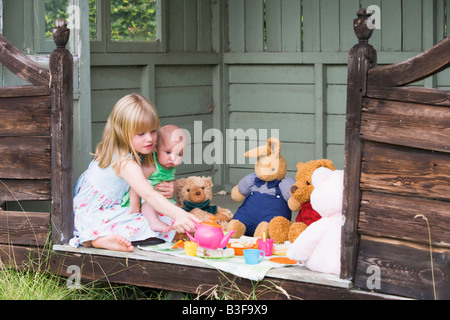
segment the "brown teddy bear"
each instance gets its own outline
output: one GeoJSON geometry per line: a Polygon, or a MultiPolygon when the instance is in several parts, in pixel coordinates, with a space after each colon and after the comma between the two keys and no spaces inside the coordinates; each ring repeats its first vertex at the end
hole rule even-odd
{"type": "Polygon", "coordinates": [[[311,207],[310,200],[310,196],[314,188],[311,182],[311,178],[314,171],[320,167],[325,167],[335,171],[335,167],[331,160],[325,159],[318,160],[314,160],[304,163],[298,163],[295,181],[290,190],[291,196],[288,201],[288,206],[292,211],[296,211],[300,210],[294,223],[292,225],[290,221],[283,217],[275,217],[269,224],[269,236],[273,239],[275,243],[284,243],[287,239],[292,243],[310,224],[320,219],[321,216],[311,207]]]}
{"type": "MultiPolygon", "coordinates": [[[[213,183],[211,177],[191,176],[187,178],[179,178],[176,182],[177,205],[204,221],[210,222],[210,216],[213,215],[217,218],[216,222],[222,226],[224,230],[225,230],[233,215],[230,210],[216,206],[211,204],[213,183]]],[[[189,240],[189,238],[184,234],[177,233],[173,241],[184,240],[189,240]]]]}
{"type": "Polygon", "coordinates": [[[285,177],[287,168],[286,162],[280,153],[281,145],[279,139],[272,137],[267,140],[267,144],[246,152],[245,157],[257,158],[255,165],[255,172],[246,176],[232,189],[231,196],[233,200],[238,202],[242,201],[241,205],[236,212],[228,226],[227,231],[235,230],[234,238],[238,238],[244,235],[257,237],[261,237],[264,233],[268,233],[269,222],[276,216],[282,216],[286,219],[291,220],[291,211],[288,206],[287,201],[291,196],[289,191],[295,180],[289,177],[285,177]]]}

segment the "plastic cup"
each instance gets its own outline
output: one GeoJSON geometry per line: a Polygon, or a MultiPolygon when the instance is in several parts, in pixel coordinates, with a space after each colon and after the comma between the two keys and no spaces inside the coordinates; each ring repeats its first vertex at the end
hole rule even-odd
{"type": "Polygon", "coordinates": [[[255,249],[247,249],[243,250],[244,254],[244,257],[246,264],[253,265],[255,265],[261,262],[265,256],[265,254],[263,250],[255,249]]]}
{"type": "Polygon", "coordinates": [[[258,239],[258,248],[263,251],[265,252],[265,256],[270,256],[272,255],[274,240],[272,239],[266,239],[266,241],[264,241],[260,239],[258,239]]]}

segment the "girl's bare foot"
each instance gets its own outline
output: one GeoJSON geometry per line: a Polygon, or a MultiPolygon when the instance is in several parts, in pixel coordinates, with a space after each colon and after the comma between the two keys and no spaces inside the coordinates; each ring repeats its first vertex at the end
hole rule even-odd
{"type": "Polygon", "coordinates": [[[134,248],[131,243],[130,241],[129,241],[124,237],[120,235],[116,234],[106,236],[97,238],[97,239],[91,241],[92,246],[98,248],[102,248],[110,250],[119,251],[131,252],[134,248]]]}

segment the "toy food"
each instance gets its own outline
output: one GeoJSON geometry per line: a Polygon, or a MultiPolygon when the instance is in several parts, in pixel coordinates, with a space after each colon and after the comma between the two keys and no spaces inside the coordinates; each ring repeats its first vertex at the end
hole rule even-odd
{"type": "Polygon", "coordinates": [[[196,254],[198,257],[207,258],[224,258],[231,257],[235,255],[235,251],[233,249],[229,248],[224,249],[222,248],[217,249],[213,250],[214,249],[207,249],[200,247],[197,250],[196,254]]]}
{"type": "Polygon", "coordinates": [[[251,249],[256,248],[255,244],[251,242],[232,242],[228,243],[227,247],[234,249],[235,255],[243,256],[243,250],[247,249],[251,249]]]}

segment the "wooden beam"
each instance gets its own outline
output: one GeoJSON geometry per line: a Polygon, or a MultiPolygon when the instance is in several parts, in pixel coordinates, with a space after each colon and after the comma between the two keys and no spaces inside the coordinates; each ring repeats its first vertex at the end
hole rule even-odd
{"type": "Polygon", "coordinates": [[[50,179],[50,137],[25,137],[0,137],[0,178],[21,179],[50,179]]]}
{"type": "Polygon", "coordinates": [[[362,161],[361,182],[361,189],[396,194],[433,199],[438,199],[446,201],[450,201],[450,155],[447,153],[442,153],[425,150],[410,148],[366,141],[364,147],[364,156],[362,161]]]}
{"type": "Polygon", "coordinates": [[[367,89],[367,96],[369,97],[390,100],[394,100],[406,102],[419,102],[423,104],[435,105],[442,106],[450,106],[450,92],[447,90],[442,90],[425,88],[409,87],[378,87],[369,85],[367,89]]]}
{"type": "Polygon", "coordinates": [[[71,54],[65,47],[69,38],[70,30],[66,28],[67,21],[61,20],[55,22],[56,28],[53,29],[53,35],[57,48],[50,56],[51,88],[51,121],[52,143],[51,147],[52,153],[51,167],[52,173],[52,212],[51,216],[52,224],[52,239],[54,244],[68,243],[73,234],[73,198],[72,194],[73,180],[73,78],[73,58],[71,54]]]}
{"type": "Polygon", "coordinates": [[[0,202],[5,201],[13,201],[36,200],[51,200],[51,183],[49,179],[45,180],[39,179],[40,180],[20,179],[6,179],[2,178],[0,182],[0,202]]]}
{"type": "Polygon", "coordinates": [[[106,281],[114,283],[128,284],[160,289],[191,293],[201,295],[217,290],[218,294],[223,293],[234,299],[243,299],[247,295],[255,296],[259,299],[288,299],[288,295],[291,300],[302,299],[397,299],[401,297],[378,295],[365,291],[317,284],[293,280],[268,277],[259,282],[255,282],[228,274],[212,268],[142,260],[127,257],[126,253],[122,257],[72,252],[56,251],[50,251],[39,248],[31,248],[19,246],[0,245],[0,259],[4,264],[17,268],[27,268],[30,264],[30,260],[41,261],[49,261],[50,272],[66,277],[73,276],[73,269],[68,269],[69,266],[79,266],[82,279],[106,281]]]}
{"type": "MultiPolygon", "coordinates": [[[[364,289],[371,289],[375,291],[390,294],[395,294],[418,299],[434,299],[433,281],[429,248],[429,245],[421,245],[413,243],[385,238],[378,238],[361,236],[360,251],[355,278],[355,286],[364,289]],[[378,288],[375,287],[376,283],[373,278],[379,276],[378,288]]],[[[448,280],[450,276],[450,249],[446,248],[433,248],[433,260],[434,282],[436,290],[436,299],[442,300],[446,300],[450,299],[450,290],[448,290],[448,280]]],[[[418,228],[426,228],[426,222],[417,221],[418,228]]]]}
{"type": "Polygon", "coordinates": [[[360,170],[363,144],[360,139],[361,113],[362,98],[366,92],[367,71],[376,65],[377,57],[375,49],[367,43],[373,31],[367,28],[367,21],[368,17],[365,10],[358,10],[357,14],[358,18],[354,20],[355,33],[360,41],[350,50],[348,58],[347,101],[345,138],[344,172],[345,172],[344,181],[343,214],[345,218],[345,222],[342,228],[341,251],[341,278],[348,279],[352,279],[356,265],[356,261],[359,237],[357,233],[357,226],[361,193],[359,188],[360,170]]]}
{"type": "Polygon", "coordinates": [[[377,192],[363,191],[362,197],[358,230],[361,234],[393,238],[418,242],[425,244],[429,244],[429,237],[427,228],[413,217],[420,214],[426,216],[429,222],[431,231],[433,245],[450,248],[450,224],[448,223],[450,212],[450,202],[413,197],[408,197],[377,192]]]}
{"type": "Polygon", "coordinates": [[[24,96],[11,98],[0,98],[0,118],[2,122],[2,126],[0,128],[0,136],[50,136],[50,97],[48,96],[38,96],[28,97],[24,96]]]}
{"type": "Polygon", "coordinates": [[[0,243],[17,245],[38,246],[42,247],[46,245],[48,238],[50,222],[50,214],[48,213],[25,212],[5,211],[0,211],[0,243]]]}
{"type": "Polygon", "coordinates": [[[450,62],[450,37],[443,40],[436,45],[415,57],[399,63],[374,69],[369,72],[369,85],[371,86],[390,87],[404,85],[423,79],[447,67],[450,62]]]}
{"type": "Polygon", "coordinates": [[[361,130],[362,136],[365,140],[369,140],[411,147],[437,151],[450,153],[450,108],[423,104],[392,101],[381,99],[369,99],[365,98],[363,103],[362,124],[361,130]]]}
{"type": "Polygon", "coordinates": [[[13,86],[11,87],[1,87],[0,90],[0,98],[12,98],[17,97],[38,96],[47,96],[51,93],[48,86],[13,86]]]}
{"type": "Polygon", "coordinates": [[[48,70],[32,60],[19,50],[12,44],[0,33],[0,62],[8,69],[22,79],[34,85],[39,86],[48,86],[50,82],[50,75],[48,70]]]}

